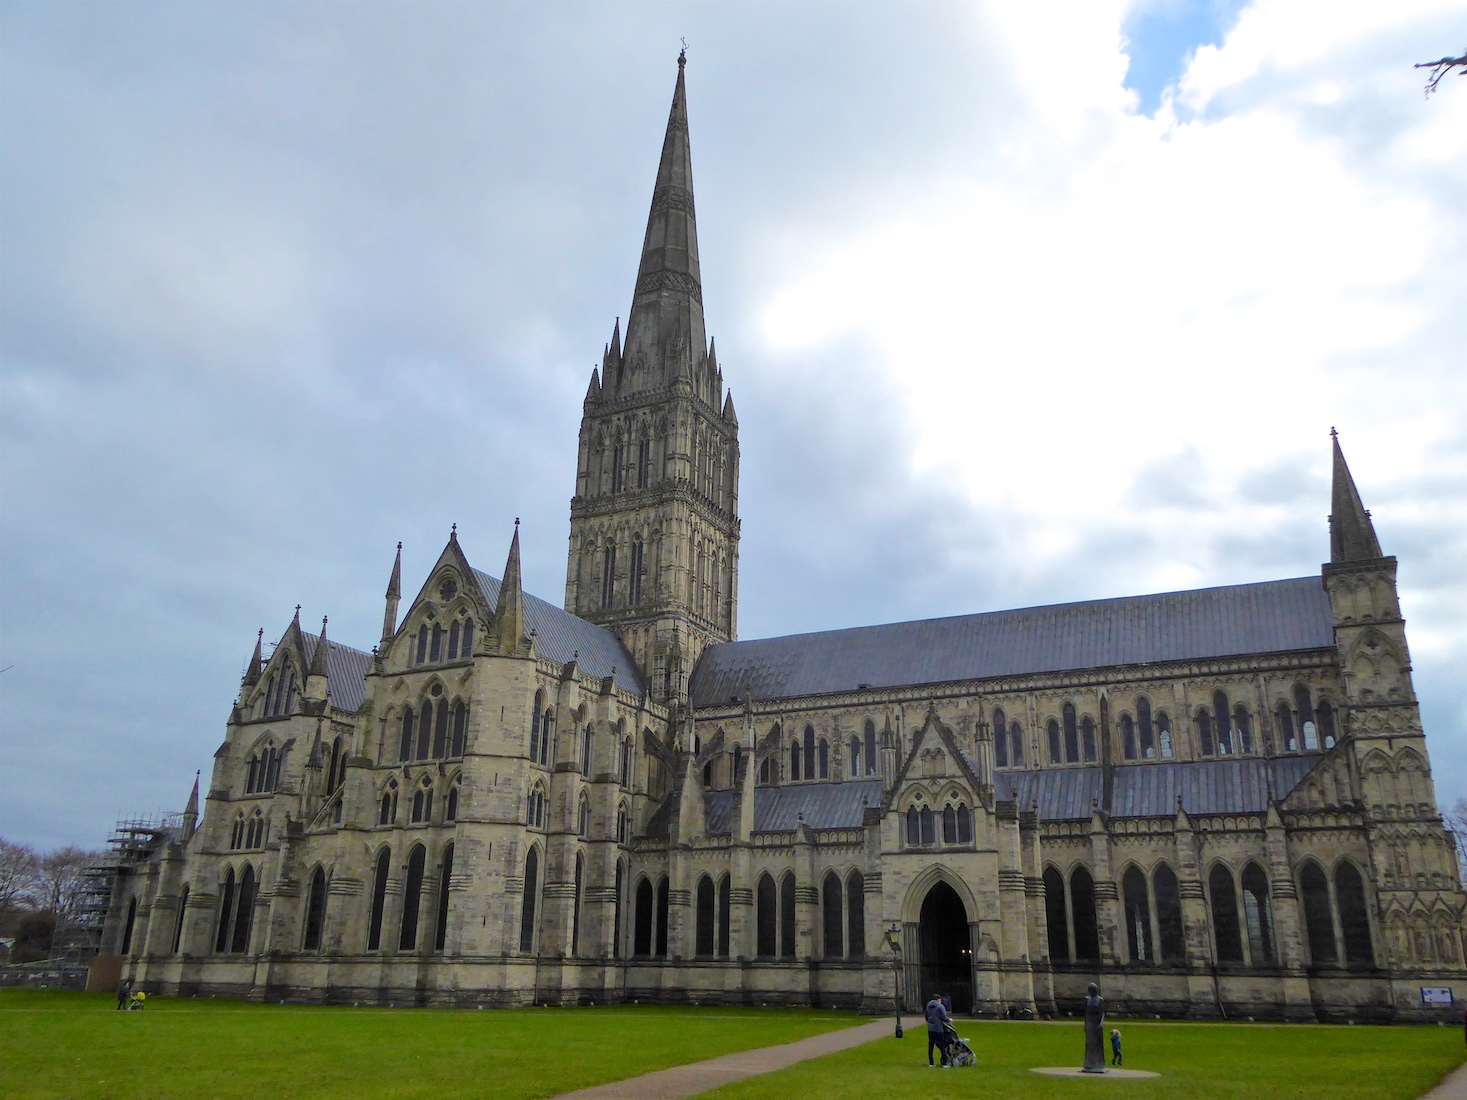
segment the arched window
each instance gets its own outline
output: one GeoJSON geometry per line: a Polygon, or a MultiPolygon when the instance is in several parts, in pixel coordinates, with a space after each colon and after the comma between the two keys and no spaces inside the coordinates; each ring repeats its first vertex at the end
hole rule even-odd
{"type": "Polygon", "coordinates": [[[190,891],[189,887],[186,883],[182,889],[178,905],[174,933],[170,952],[177,955],[180,950],[185,924],[190,891]]]}
{"type": "Polygon", "coordinates": [[[405,885],[403,907],[398,948],[402,952],[416,949],[420,902],[425,869],[426,851],[422,844],[413,846],[410,852],[405,885]]]}
{"type": "Polygon", "coordinates": [[[391,825],[395,822],[398,800],[398,786],[396,780],[390,780],[379,799],[378,816],[378,825],[391,825]]]}
{"type": "Polygon", "coordinates": [[[1010,730],[1011,754],[1011,764],[1015,767],[1023,767],[1025,763],[1025,755],[1023,735],[1020,724],[1016,721],[1011,724],[1010,730]]]}
{"type": "Polygon", "coordinates": [[[584,839],[589,835],[590,815],[589,804],[583,792],[579,802],[577,831],[578,836],[584,839]]]}
{"type": "Polygon", "coordinates": [[[1338,961],[1330,902],[1328,882],[1324,873],[1317,863],[1310,859],[1303,864],[1300,875],[1300,893],[1303,904],[1306,928],[1311,960],[1315,964],[1332,964],[1338,961]]]}
{"type": "Polygon", "coordinates": [[[414,710],[408,706],[402,715],[398,757],[398,762],[404,762],[411,759],[414,742],[414,710]]]}
{"type": "Polygon", "coordinates": [[[794,875],[787,871],[780,882],[780,925],[781,955],[785,958],[794,958],[796,953],[796,885],[794,875]]]}
{"type": "Polygon", "coordinates": [[[621,742],[620,755],[620,783],[624,788],[632,785],[632,767],[633,753],[632,742],[629,738],[621,742]]]}
{"type": "Polygon", "coordinates": [[[544,695],[543,690],[537,690],[534,700],[534,707],[531,718],[531,725],[528,757],[533,763],[540,759],[541,709],[543,705],[544,695]]]}
{"type": "Polygon", "coordinates": [[[543,766],[548,766],[551,753],[551,743],[553,731],[554,713],[554,707],[547,707],[544,711],[541,728],[541,740],[539,748],[539,763],[543,766]]]}
{"type": "Polygon", "coordinates": [[[468,706],[461,701],[455,704],[453,714],[453,729],[450,755],[455,758],[461,758],[464,754],[466,743],[466,736],[468,717],[468,706]]]}
{"type": "Polygon", "coordinates": [[[1196,718],[1201,756],[1215,756],[1215,747],[1211,714],[1207,709],[1203,708],[1197,711],[1196,718]]]}
{"type": "Polygon", "coordinates": [[[1123,759],[1132,760],[1137,759],[1137,750],[1135,724],[1132,718],[1128,715],[1122,715],[1119,722],[1122,746],[1123,759]]]}
{"type": "Polygon", "coordinates": [[[1047,725],[1047,736],[1051,763],[1060,764],[1064,762],[1064,758],[1061,743],[1061,736],[1060,727],[1057,721],[1050,719],[1047,725]]]}
{"type": "Polygon", "coordinates": [[[860,738],[853,734],[849,742],[849,774],[853,779],[862,775],[861,754],[862,747],[860,738]]]}
{"type": "Polygon", "coordinates": [[[772,755],[764,758],[760,765],[758,776],[759,784],[768,786],[771,782],[772,768],[772,755]]]}
{"type": "Polygon", "coordinates": [[[864,726],[864,753],[865,775],[872,776],[877,775],[878,763],[876,730],[873,720],[867,719],[864,726]]]}
{"type": "Polygon", "coordinates": [[[528,954],[534,951],[538,897],[538,850],[532,846],[526,856],[521,910],[519,950],[521,954],[528,954]]]}
{"type": "MultiPolygon", "coordinates": [[[[423,704],[423,708],[418,721],[417,740],[414,752],[414,759],[427,759],[430,753],[434,711],[434,704],[429,700],[423,704]]],[[[435,692],[441,693],[441,685],[434,684],[435,692]]]]}
{"type": "Polygon", "coordinates": [[[1150,907],[1146,879],[1138,867],[1132,865],[1123,876],[1122,887],[1126,924],[1127,944],[1130,960],[1134,962],[1152,962],[1155,958],[1152,936],[1150,907]]]}
{"type": "Polygon", "coordinates": [[[426,823],[431,821],[433,797],[433,786],[431,778],[424,776],[414,793],[411,816],[412,823],[426,823]]]}
{"type": "Polygon", "coordinates": [[[1079,759],[1079,747],[1076,708],[1071,703],[1065,702],[1062,712],[1065,753],[1065,759],[1067,763],[1077,763],[1079,759]]]}
{"type": "Polygon", "coordinates": [[[137,899],[134,897],[130,899],[120,949],[120,954],[126,956],[130,950],[136,915],[137,905],[137,899]]]}
{"type": "Polygon", "coordinates": [[[1164,759],[1171,759],[1174,754],[1173,734],[1170,720],[1164,712],[1159,712],[1156,719],[1160,756],[1164,759]]]}
{"type": "Polygon", "coordinates": [[[440,624],[435,623],[432,627],[429,658],[430,662],[439,662],[442,658],[444,632],[440,624]]]}
{"type": "Polygon", "coordinates": [[[1209,875],[1209,888],[1213,928],[1216,945],[1216,960],[1221,963],[1242,963],[1243,953],[1233,875],[1225,865],[1216,864],[1209,875]]]}
{"type": "Polygon", "coordinates": [[[1323,748],[1327,750],[1335,746],[1336,741],[1334,709],[1327,703],[1322,701],[1317,708],[1317,724],[1323,748]]]}
{"type": "Polygon", "coordinates": [[[303,950],[308,951],[317,951],[321,949],[327,896],[326,891],[327,885],[324,871],[319,865],[313,873],[309,890],[303,937],[303,950]]]}
{"type": "Polygon", "coordinates": [[[659,958],[666,958],[668,954],[669,890],[669,880],[664,876],[658,883],[657,892],[656,931],[656,953],[659,958]]]}
{"type": "Polygon", "coordinates": [[[575,860],[573,886],[574,893],[573,899],[571,951],[572,956],[579,956],[579,938],[583,885],[584,861],[582,853],[577,852],[575,860]]]}
{"type": "Polygon", "coordinates": [[[583,729],[582,734],[581,757],[580,761],[583,775],[588,777],[592,776],[593,766],[594,730],[592,723],[587,723],[583,729]]]}
{"type": "Polygon", "coordinates": [[[759,878],[756,893],[757,955],[762,958],[774,958],[777,954],[778,902],[774,880],[766,873],[759,878]]]}
{"type": "Polygon", "coordinates": [[[616,567],[616,545],[610,543],[604,548],[601,593],[602,608],[609,608],[614,607],[614,586],[616,567]]]}
{"type": "Polygon", "coordinates": [[[218,919],[214,951],[221,953],[227,951],[230,940],[230,933],[234,915],[234,907],[236,891],[236,880],[233,868],[229,868],[219,894],[219,904],[218,919]]]}
{"type": "Polygon", "coordinates": [[[456,621],[451,624],[448,634],[448,647],[447,656],[449,660],[454,660],[458,657],[459,640],[461,628],[460,622],[456,621]]]}
{"type": "Polygon", "coordinates": [[[230,850],[238,850],[244,846],[246,828],[243,813],[237,812],[231,831],[230,850]]]}
{"type": "Polygon", "coordinates": [[[622,927],[624,870],[622,862],[618,860],[615,867],[613,910],[613,923],[612,956],[618,958],[622,956],[622,927]]]}
{"type": "Polygon", "coordinates": [[[639,880],[636,893],[636,902],[633,952],[635,956],[646,957],[651,955],[653,942],[654,890],[649,880],[644,877],[639,880]]]}
{"type": "Polygon", "coordinates": [[[1045,889],[1045,907],[1050,959],[1056,961],[1070,961],[1069,936],[1064,881],[1059,871],[1053,867],[1047,867],[1042,876],[1045,889]]]}
{"type": "Polygon", "coordinates": [[[957,844],[957,836],[956,811],[951,803],[945,806],[942,814],[943,828],[943,844],[957,844]]]}
{"type": "Polygon", "coordinates": [[[538,828],[545,828],[546,799],[543,789],[537,784],[528,798],[526,823],[529,827],[538,828]]]}
{"type": "Polygon", "coordinates": [[[718,947],[717,952],[720,957],[727,958],[730,953],[730,928],[731,876],[726,873],[720,880],[718,888],[718,947]]]}
{"type": "MultiPolygon", "coordinates": [[[[441,759],[447,755],[449,727],[449,707],[447,699],[440,699],[437,706],[432,749],[432,759],[441,759]]],[[[435,693],[439,686],[435,685],[435,693]]]]}
{"type": "Polygon", "coordinates": [[[384,916],[387,884],[390,868],[390,848],[384,847],[379,854],[376,862],[369,915],[367,950],[376,950],[380,949],[382,925],[384,916]]]}
{"type": "Polygon", "coordinates": [[[802,747],[798,741],[792,741],[790,748],[790,781],[797,781],[801,779],[802,747]]]}
{"type": "Polygon", "coordinates": [[[993,745],[995,767],[1005,767],[1009,765],[1008,743],[1005,714],[1001,708],[995,708],[993,712],[991,728],[993,736],[993,745]]]}
{"type": "Polygon", "coordinates": [[[1156,908],[1159,939],[1159,956],[1162,963],[1180,963],[1185,961],[1185,938],[1178,880],[1174,872],[1165,864],[1160,864],[1153,873],[1152,882],[1156,908]]]}
{"type": "Polygon", "coordinates": [[[696,889],[696,954],[701,957],[710,957],[714,954],[716,938],[716,897],[714,884],[709,876],[705,874],[699,877],[696,889]]]}
{"type": "Polygon", "coordinates": [[[964,804],[960,804],[957,809],[957,825],[958,843],[967,844],[973,842],[973,824],[972,811],[964,804]]]}
{"type": "Polygon", "coordinates": [[[460,649],[460,657],[464,659],[472,658],[473,650],[473,639],[475,627],[473,618],[467,618],[463,624],[460,649]]]}
{"type": "Polygon", "coordinates": [[[631,557],[628,581],[629,595],[628,602],[630,606],[638,606],[642,601],[642,586],[644,567],[644,544],[639,536],[631,543],[631,557]]]}
{"type": "Polygon", "coordinates": [[[909,847],[925,847],[935,844],[935,816],[930,808],[913,806],[907,812],[907,843],[909,847]]]}
{"type": "Polygon", "coordinates": [[[440,869],[437,896],[437,909],[435,925],[434,950],[440,952],[445,949],[449,915],[450,887],[453,870],[454,852],[454,843],[450,843],[445,847],[440,869]]]}
{"type": "Polygon", "coordinates": [[[1314,711],[1309,690],[1302,684],[1297,684],[1294,690],[1295,705],[1305,751],[1317,751],[1320,746],[1314,711]]]}
{"type": "Polygon", "coordinates": [[[1078,960],[1094,961],[1100,959],[1100,952],[1095,889],[1092,876],[1085,867],[1078,867],[1071,873],[1070,886],[1072,921],[1075,937],[1075,953],[1078,960]]]}
{"type": "Polygon", "coordinates": [[[1136,703],[1137,717],[1136,715],[1138,747],[1140,758],[1149,760],[1155,758],[1154,736],[1150,701],[1143,696],[1137,699],[1136,703]]]}
{"type": "Polygon", "coordinates": [[[842,901],[842,885],[839,877],[833,870],[825,875],[822,888],[823,942],[823,956],[827,959],[841,959],[844,954],[843,946],[844,916],[842,901]]]}
{"type": "Polygon", "coordinates": [[[1244,920],[1247,929],[1251,964],[1255,966],[1270,966],[1274,960],[1274,937],[1267,877],[1257,863],[1250,862],[1244,869],[1241,880],[1244,920]]]}
{"type": "Polygon", "coordinates": [[[255,873],[253,867],[247,864],[240,881],[235,919],[230,949],[232,953],[247,953],[249,949],[257,886],[255,873]]]}
{"type": "MultiPolygon", "coordinates": [[[[1373,966],[1375,962],[1363,880],[1355,866],[1350,861],[1342,861],[1337,867],[1335,873],[1336,896],[1347,964],[1373,966]]],[[[1325,709],[1323,703],[1320,708],[1321,719],[1325,709]]],[[[1451,959],[1443,955],[1443,961],[1451,963],[1451,959]]]]}
{"type": "Polygon", "coordinates": [[[461,785],[461,777],[455,777],[450,785],[445,804],[444,822],[452,822],[457,820],[461,785]]]}
{"type": "Polygon", "coordinates": [[[428,628],[426,623],[420,626],[417,635],[417,643],[414,663],[420,665],[427,659],[428,636],[428,628]]]}
{"type": "Polygon", "coordinates": [[[1083,720],[1081,724],[1082,742],[1085,763],[1094,763],[1098,760],[1097,750],[1096,727],[1093,719],[1087,716],[1083,720]]]}
{"type": "Polygon", "coordinates": [[[864,875],[858,870],[853,870],[848,877],[846,885],[847,915],[847,956],[852,959],[861,959],[865,957],[864,884],[864,875]]]}
{"type": "Polygon", "coordinates": [[[1246,708],[1240,704],[1234,708],[1233,723],[1237,736],[1239,753],[1250,755],[1254,753],[1254,745],[1252,721],[1246,708]]]}
{"type": "Polygon", "coordinates": [[[829,747],[826,739],[821,739],[818,743],[817,753],[818,763],[818,776],[822,779],[829,779],[829,747]]]}
{"type": "Polygon", "coordinates": [[[1213,715],[1216,726],[1216,743],[1218,755],[1234,755],[1233,732],[1228,698],[1224,692],[1220,690],[1213,694],[1213,715]]]}
{"type": "Polygon", "coordinates": [[[1292,712],[1287,702],[1282,702],[1277,705],[1275,715],[1279,733],[1279,740],[1282,751],[1291,752],[1297,752],[1299,748],[1293,720],[1292,712]]]}
{"type": "Polygon", "coordinates": [[[616,825],[616,838],[618,843],[622,844],[626,844],[628,840],[628,812],[624,806],[618,809],[616,825]]]}
{"type": "Polygon", "coordinates": [[[742,781],[741,777],[742,765],[742,748],[741,744],[735,744],[732,750],[730,772],[730,785],[740,785],[742,781]]]}

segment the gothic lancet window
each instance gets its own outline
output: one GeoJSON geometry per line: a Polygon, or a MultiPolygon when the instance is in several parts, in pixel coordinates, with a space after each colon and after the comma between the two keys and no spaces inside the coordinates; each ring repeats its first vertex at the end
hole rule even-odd
{"type": "Polygon", "coordinates": [[[1153,873],[1152,882],[1156,907],[1159,938],[1159,958],[1162,963],[1180,963],[1185,961],[1185,943],[1179,884],[1175,874],[1167,864],[1160,864],[1153,873]]]}
{"type": "Polygon", "coordinates": [[[437,897],[437,910],[435,923],[434,950],[440,952],[445,950],[449,917],[450,885],[453,871],[454,845],[450,843],[445,847],[440,869],[437,897]]]}
{"type": "Polygon", "coordinates": [[[190,890],[186,883],[182,888],[178,905],[173,937],[170,952],[177,955],[181,948],[186,921],[190,890]]]}
{"type": "Polygon", "coordinates": [[[651,441],[644,437],[638,442],[637,479],[638,488],[645,488],[650,484],[651,474],[651,441]]]}
{"type": "Polygon", "coordinates": [[[778,923],[776,887],[773,878],[766,873],[759,878],[756,894],[757,955],[762,958],[773,958],[777,953],[777,931],[778,923]]]}
{"type": "Polygon", "coordinates": [[[666,958],[668,954],[669,931],[668,927],[670,894],[669,889],[669,880],[665,876],[658,882],[657,893],[656,926],[656,955],[660,958],[666,958]]]}
{"type": "Polygon", "coordinates": [[[1100,959],[1100,952],[1095,889],[1093,878],[1086,867],[1078,867],[1071,873],[1070,882],[1072,921],[1075,938],[1075,959],[1094,961],[1100,959]]]}
{"type": "Polygon", "coordinates": [[[1212,869],[1208,881],[1213,929],[1216,947],[1216,961],[1222,963],[1241,963],[1243,959],[1242,937],[1239,922],[1234,880],[1232,873],[1225,865],[1217,864],[1212,869]]]}
{"type": "Polygon", "coordinates": [[[1316,965],[1336,963],[1338,959],[1330,901],[1328,880],[1319,865],[1312,860],[1307,860],[1301,870],[1299,884],[1311,961],[1316,965]]]}
{"type": "Polygon", "coordinates": [[[825,779],[829,778],[829,747],[826,739],[821,739],[818,744],[817,750],[818,768],[818,775],[820,779],[825,779]]]}
{"type": "Polygon", "coordinates": [[[1009,767],[1008,742],[1006,724],[1006,717],[1002,708],[995,708],[992,717],[992,725],[994,758],[996,767],[1009,767]]]}
{"type": "Polygon", "coordinates": [[[1022,731],[1017,721],[1011,724],[1010,732],[1011,752],[1011,764],[1015,767],[1023,767],[1025,763],[1025,751],[1022,731]]]}
{"type": "Polygon", "coordinates": [[[232,866],[228,870],[219,894],[219,906],[217,927],[214,950],[219,953],[225,952],[229,946],[231,925],[233,919],[236,890],[236,877],[232,866]]]}
{"type": "Polygon", "coordinates": [[[649,880],[644,877],[639,880],[635,898],[635,917],[633,954],[638,957],[648,957],[652,954],[653,927],[654,890],[649,880]]]}
{"type": "Polygon", "coordinates": [[[730,927],[731,897],[731,876],[725,873],[719,882],[717,903],[718,907],[718,943],[717,952],[719,957],[726,958],[730,955],[731,932],[730,927]]]}
{"type": "Polygon", "coordinates": [[[865,775],[870,776],[876,776],[878,766],[876,729],[873,721],[868,719],[864,726],[864,746],[865,775]]]}
{"type": "Polygon", "coordinates": [[[608,609],[614,606],[616,562],[616,545],[608,543],[604,550],[601,589],[601,601],[602,607],[608,609]]]}
{"type": "MultiPolygon", "coordinates": [[[[1345,959],[1348,965],[1373,966],[1375,961],[1363,880],[1355,866],[1348,861],[1342,861],[1336,869],[1335,876],[1336,897],[1343,940],[1345,959]]],[[[1444,961],[1450,961],[1443,955],[1444,961]]],[[[1324,709],[1321,705],[1321,716],[1324,709]]]]}
{"type": "Polygon", "coordinates": [[[1156,719],[1157,734],[1159,750],[1159,754],[1162,759],[1171,759],[1174,755],[1174,747],[1173,734],[1170,720],[1164,712],[1158,712],[1156,719]]]}
{"type": "Polygon", "coordinates": [[[1042,876],[1045,889],[1045,907],[1049,954],[1050,959],[1056,961],[1069,961],[1070,957],[1067,912],[1064,881],[1059,871],[1053,867],[1047,867],[1042,876]]]}
{"type": "Polygon", "coordinates": [[[1137,750],[1135,724],[1130,715],[1122,715],[1119,722],[1121,737],[1123,756],[1126,760],[1137,760],[1137,750]]]}
{"type": "Polygon", "coordinates": [[[460,701],[454,705],[452,729],[452,739],[449,752],[450,756],[456,758],[463,756],[466,746],[466,736],[468,721],[468,707],[464,702],[460,701]]]}
{"type": "Polygon", "coordinates": [[[787,959],[795,958],[796,953],[796,882],[793,874],[787,871],[781,879],[780,890],[780,956],[787,959]]]}
{"type": "Polygon", "coordinates": [[[519,948],[520,954],[528,954],[534,951],[538,894],[538,849],[532,847],[526,856],[521,909],[519,948]]]}
{"type": "Polygon", "coordinates": [[[376,861],[369,913],[367,950],[378,950],[380,946],[386,899],[387,882],[390,870],[390,848],[383,847],[376,861]]]}
{"type": "Polygon", "coordinates": [[[849,875],[846,886],[847,912],[847,956],[852,959],[861,959],[865,957],[864,876],[859,870],[853,870],[849,875]]]}
{"type": "Polygon", "coordinates": [[[417,844],[410,851],[404,890],[403,908],[398,947],[399,951],[410,951],[416,948],[421,895],[425,869],[426,851],[423,845],[417,844]]]}
{"type": "Polygon", "coordinates": [[[255,872],[252,866],[246,864],[245,869],[240,879],[238,898],[230,949],[232,953],[247,953],[249,948],[257,887],[255,872]]]}
{"type": "Polygon", "coordinates": [[[1132,962],[1152,962],[1155,958],[1152,935],[1150,906],[1145,876],[1138,867],[1132,865],[1123,876],[1122,887],[1129,957],[1132,962]]]}
{"type": "Polygon", "coordinates": [[[1079,746],[1076,710],[1072,703],[1064,703],[1062,714],[1063,720],[1065,759],[1065,763],[1077,763],[1079,759],[1079,746]]]}
{"type": "Polygon", "coordinates": [[[1234,708],[1233,723],[1237,738],[1237,747],[1240,754],[1251,755],[1254,751],[1254,746],[1252,722],[1247,710],[1240,704],[1234,708]]]}
{"type": "Polygon", "coordinates": [[[1317,751],[1320,747],[1318,728],[1309,690],[1303,684],[1297,684],[1294,690],[1296,711],[1305,751],[1317,751]]]}
{"type": "Polygon", "coordinates": [[[696,955],[702,957],[710,957],[714,955],[716,939],[716,893],[712,879],[705,873],[699,878],[696,889],[696,927],[695,950],[696,955]]]}
{"type": "Polygon", "coordinates": [[[1213,695],[1213,717],[1215,724],[1217,755],[1233,755],[1235,750],[1229,702],[1226,694],[1219,690],[1213,695]]]}
{"type": "Polygon", "coordinates": [[[537,690],[534,699],[534,703],[531,720],[528,757],[533,762],[538,761],[539,757],[541,730],[541,710],[544,700],[544,690],[537,690]]]}
{"type": "Polygon", "coordinates": [[[844,955],[844,917],[842,901],[842,884],[840,878],[833,870],[825,875],[822,886],[822,935],[823,956],[827,959],[841,959],[844,955]]]}
{"type": "Polygon", "coordinates": [[[1241,877],[1241,883],[1245,925],[1247,930],[1250,958],[1252,966],[1270,966],[1274,960],[1274,938],[1271,909],[1267,877],[1258,864],[1250,862],[1245,868],[1241,877]]]}
{"type": "Polygon", "coordinates": [[[1139,754],[1141,758],[1149,760],[1155,758],[1154,736],[1151,707],[1149,700],[1143,696],[1138,698],[1136,705],[1137,714],[1136,718],[1139,754]]]}
{"type": "Polygon", "coordinates": [[[1061,744],[1061,734],[1058,722],[1051,718],[1047,725],[1047,737],[1051,763],[1058,764],[1065,762],[1061,744]]]}
{"type": "Polygon", "coordinates": [[[1096,728],[1094,720],[1088,716],[1082,720],[1081,726],[1084,761],[1088,763],[1095,763],[1098,758],[1097,747],[1096,728]]]}
{"type": "Polygon", "coordinates": [[[632,542],[631,549],[630,568],[628,582],[628,606],[639,606],[642,602],[642,593],[644,566],[644,544],[639,536],[632,542]]]}

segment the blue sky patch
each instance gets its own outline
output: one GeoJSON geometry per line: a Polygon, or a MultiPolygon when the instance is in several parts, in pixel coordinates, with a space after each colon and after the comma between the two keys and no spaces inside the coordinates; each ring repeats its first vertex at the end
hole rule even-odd
{"type": "Polygon", "coordinates": [[[1125,84],[1138,93],[1140,111],[1152,115],[1160,104],[1163,91],[1179,79],[1189,55],[1202,45],[1218,45],[1234,23],[1247,0],[1143,0],[1127,17],[1121,31],[1129,41],[1130,63],[1125,84]]]}

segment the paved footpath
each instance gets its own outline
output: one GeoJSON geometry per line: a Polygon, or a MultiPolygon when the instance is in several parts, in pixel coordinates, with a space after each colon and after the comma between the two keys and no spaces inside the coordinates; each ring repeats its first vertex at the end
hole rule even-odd
{"type": "Polygon", "coordinates": [[[1423,1095],[1419,1100],[1467,1100],[1467,1063],[1445,1076],[1435,1087],[1423,1095]]]}
{"type": "Polygon", "coordinates": [[[782,1069],[799,1062],[855,1047],[893,1034],[894,1022],[888,1018],[815,1036],[785,1045],[753,1049],[588,1088],[565,1094],[555,1100],[680,1100],[732,1082],[782,1069]]]}

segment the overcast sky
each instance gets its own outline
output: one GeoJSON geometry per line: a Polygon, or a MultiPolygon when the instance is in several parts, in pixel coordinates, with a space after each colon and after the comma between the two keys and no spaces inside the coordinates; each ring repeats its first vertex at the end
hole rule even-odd
{"type": "Polygon", "coordinates": [[[1329,430],[1335,425],[1386,552],[1394,554],[1440,802],[1467,794],[1467,79],[1451,76],[1429,100],[1412,65],[1467,46],[1466,4],[1096,1],[1062,4],[0,4],[0,700],[0,835],[41,845],[101,845],[116,817],[181,809],[197,768],[207,776],[258,627],[278,639],[299,602],[303,623],[364,649],[376,642],[395,543],[404,542],[404,585],[415,592],[456,522],[469,559],[497,576],[519,515],[528,589],[561,602],[581,396],[616,317],[628,309],[680,43],[689,42],[687,79],[706,315],[742,425],[741,637],[1316,574],[1328,554],[1329,430]]]}

